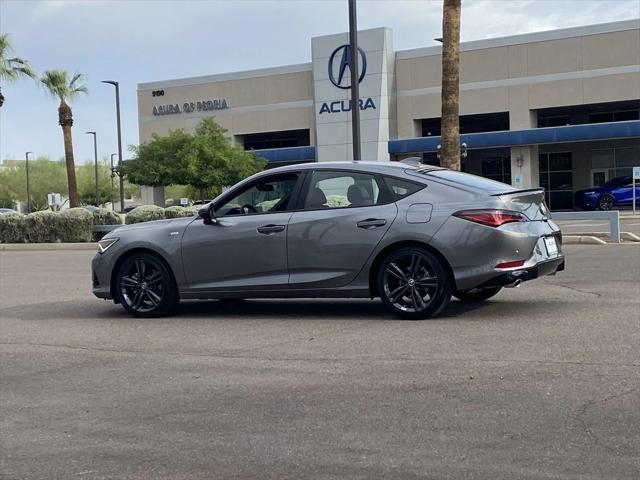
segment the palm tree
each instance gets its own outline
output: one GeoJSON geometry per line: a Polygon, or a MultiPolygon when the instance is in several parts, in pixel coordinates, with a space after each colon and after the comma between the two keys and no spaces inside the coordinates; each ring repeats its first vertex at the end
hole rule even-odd
{"type": "Polygon", "coordinates": [[[441,165],[450,169],[460,170],[460,147],[459,124],[459,56],[461,0],[444,0],[443,8],[442,87],[441,140],[441,165]]]}
{"type": "MultiPolygon", "coordinates": [[[[26,60],[16,57],[9,57],[14,52],[7,34],[0,34],[0,81],[7,82],[12,82],[23,76],[33,78],[37,77],[35,73],[31,68],[26,60]]],[[[3,104],[5,99],[0,89],[0,108],[3,104]]]]}
{"type": "Polygon", "coordinates": [[[73,99],[80,93],[88,93],[86,86],[80,84],[84,77],[82,74],[77,73],[71,77],[68,71],[58,69],[46,71],[40,80],[46,89],[52,96],[60,99],[60,104],[58,109],[59,119],[59,123],[62,128],[63,134],[69,193],[69,203],[70,207],[76,207],[78,204],[78,198],[74,160],[71,128],[73,124],[73,118],[72,111],[67,102],[73,99]]]}

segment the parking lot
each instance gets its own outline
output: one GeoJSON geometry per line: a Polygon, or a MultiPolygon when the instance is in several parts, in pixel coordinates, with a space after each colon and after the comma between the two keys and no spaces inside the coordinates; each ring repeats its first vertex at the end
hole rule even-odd
{"type": "MultiPolygon", "coordinates": [[[[610,225],[608,221],[604,220],[585,220],[575,221],[568,220],[556,222],[562,227],[563,234],[570,234],[601,233],[606,233],[610,232],[610,225]]],[[[620,230],[623,232],[629,232],[640,237],[640,216],[625,215],[620,217],[620,230]]]]}
{"type": "Polygon", "coordinates": [[[376,300],[251,300],[237,305],[214,302],[183,303],[176,318],[130,319],[119,306],[94,298],[90,292],[89,251],[0,251],[1,477],[9,479],[325,479],[334,478],[381,479],[636,479],[640,477],[640,246],[626,245],[567,246],[567,271],[505,291],[484,304],[466,305],[453,301],[440,318],[416,322],[392,320],[376,300]]]}

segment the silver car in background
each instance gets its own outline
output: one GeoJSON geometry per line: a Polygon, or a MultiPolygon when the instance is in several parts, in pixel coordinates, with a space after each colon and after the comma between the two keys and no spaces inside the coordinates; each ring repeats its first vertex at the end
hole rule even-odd
{"type": "Polygon", "coordinates": [[[197,217],[157,221],[120,227],[103,238],[92,264],[93,293],[100,298],[113,299],[133,315],[143,317],[171,314],[180,299],[302,298],[309,297],[380,298],[385,306],[399,318],[422,319],[436,315],[446,306],[452,295],[463,301],[482,301],[495,295],[504,287],[519,286],[522,282],[565,269],[559,228],[551,221],[542,189],[521,190],[484,178],[442,168],[398,162],[330,162],[287,166],[261,172],[235,185],[201,209],[197,217]]]}

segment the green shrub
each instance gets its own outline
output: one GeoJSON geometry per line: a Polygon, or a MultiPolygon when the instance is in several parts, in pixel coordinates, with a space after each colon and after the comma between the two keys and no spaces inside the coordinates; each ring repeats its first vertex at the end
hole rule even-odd
{"type": "Polygon", "coordinates": [[[24,216],[18,213],[8,213],[4,214],[0,214],[0,243],[21,243],[26,241],[24,226],[24,216]]]}
{"type": "Polygon", "coordinates": [[[153,205],[143,205],[133,209],[133,210],[126,215],[125,222],[127,224],[132,224],[156,220],[160,220],[165,218],[164,209],[161,207],[153,205]]]}
{"type": "Polygon", "coordinates": [[[47,243],[59,241],[60,221],[60,214],[49,210],[32,212],[24,217],[24,225],[27,238],[29,242],[36,243],[47,243]]]}
{"type": "Polygon", "coordinates": [[[65,210],[58,213],[58,239],[62,242],[66,243],[87,242],[92,241],[93,214],[84,208],[79,207],[65,210]]]}
{"type": "Polygon", "coordinates": [[[93,225],[117,225],[123,223],[119,214],[110,209],[104,208],[99,208],[93,212],[93,225]]]}
{"type": "Polygon", "coordinates": [[[164,209],[165,218],[167,219],[185,217],[192,217],[198,213],[198,206],[181,207],[183,206],[171,206],[164,209]]]}

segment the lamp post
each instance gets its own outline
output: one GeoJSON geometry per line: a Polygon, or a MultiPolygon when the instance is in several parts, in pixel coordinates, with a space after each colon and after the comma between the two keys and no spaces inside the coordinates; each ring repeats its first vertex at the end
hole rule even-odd
{"type": "Polygon", "coordinates": [[[97,136],[95,131],[88,131],[84,133],[86,134],[93,135],[94,150],[95,172],[95,188],[96,202],[96,206],[99,206],[100,202],[99,192],[98,173],[98,166],[97,143],[97,136]]]}
{"type": "Polygon", "coordinates": [[[360,129],[359,86],[359,71],[358,67],[359,53],[357,42],[357,27],[356,0],[349,0],[349,33],[350,53],[349,64],[351,83],[351,99],[352,127],[353,161],[361,160],[360,129]]]}
{"type": "Polygon", "coordinates": [[[29,155],[33,153],[34,152],[25,152],[25,159],[26,165],[25,163],[26,171],[26,177],[27,199],[27,213],[31,213],[31,201],[30,192],[29,171],[29,155]]]}
{"type": "Polygon", "coordinates": [[[114,178],[116,174],[116,171],[114,167],[114,159],[113,161],[114,156],[118,155],[117,153],[113,153],[110,155],[111,163],[111,171],[110,169],[111,175],[111,196],[112,210],[116,211],[115,210],[115,200],[113,195],[114,189],[114,178]]]}
{"type": "Polygon", "coordinates": [[[120,109],[119,82],[112,80],[106,80],[101,82],[115,86],[116,104],[117,127],[118,145],[118,156],[119,160],[118,167],[119,182],[120,194],[120,212],[124,214],[124,180],[122,170],[122,151],[121,132],[120,109]]]}

